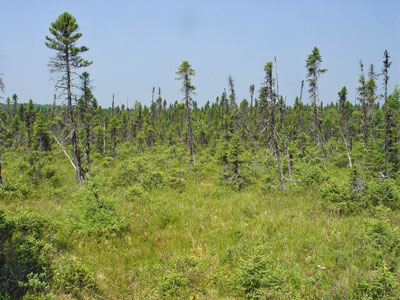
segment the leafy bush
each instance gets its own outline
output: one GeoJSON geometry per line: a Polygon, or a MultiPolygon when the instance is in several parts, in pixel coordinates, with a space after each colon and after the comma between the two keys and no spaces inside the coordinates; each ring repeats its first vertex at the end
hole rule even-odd
{"type": "Polygon", "coordinates": [[[94,277],[90,274],[86,267],[81,263],[70,258],[61,258],[56,261],[54,280],[54,283],[57,289],[61,290],[61,291],[72,295],[77,298],[83,293],[92,292],[96,291],[97,287],[96,281],[94,277]]]}
{"type": "Polygon", "coordinates": [[[122,216],[119,216],[110,201],[102,198],[99,194],[95,181],[86,182],[86,185],[82,187],[76,197],[83,213],[83,217],[81,217],[80,223],[82,232],[91,235],[100,236],[113,237],[120,233],[128,230],[129,226],[129,221],[122,216]]]}
{"type": "Polygon", "coordinates": [[[125,191],[126,197],[130,200],[132,200],[146,198],[148,193],[147,192],[141,185],[137,184],[132,184],[132,185],[126,188],[125,191]]]}
{"type": "Polygon", "coordinates": [[[336,180],[330,177],[330,179],[321,184],[318,190],[321,200],[328,210],[334,211],[340,214],[346,214],[354,212],[359,209],[359,200],[356,194],[353,193],[350,185],[342,180],[336,180]]]}
{"type": "Polygon", "coordinates": [[[233,278],[233,289],[236,290],[237,294],[247,299],[260,299],[279,298],[280,293],[282,292],[285,280],[282,276],[282,273],[278,266],[277,262],[270,257],[258,251],[254,251],[256,252],[239,259],[238,266],[235,268],[233,278]]]}
{"type": "Polygon", "coordinates": [[[376,265],[377,264],[384,260],[392,270],[397,270],[400,264],[400,232],[398,228],[393,225],[387,216],[388,212],[386,208],[382,207],[378,207],[375,211],[375,217],[366,220],[360,235],[365,249],[365,257],[372,256],[372,263],[376,265]]]}
{"type": "Polygon", "coordinates": [[[143,176],[141,176],[141,183],[144,188],[148,191],[159,188],[163,185],[164,181],[164,174],[158,171],[151,171],[143,174],[143,176]]]}
{"type": "Polygon", "coordinates": [[[377,182],[373,181],[369,182],[368,186],[365,193],[364,199],[367,205],[377,206],[382,205],[388,207],[392,209],[400,209],[400,192],[398,187],[396,183],[393,179],[387,179],[377,182]]]}
{"type": "Polygon", "coordinates": [[[182,178],[169,176],[169,177],[166,178],[166,182],[165,185],[173,189],[178,192],[183,192],[185,185],[185,180],[182,178]]]}
{"type": "Polygon", "coordinates": [[[324,182],[329,179],[329,175],[326,172],[320,165],[305,165],[301,170],[301,174],[300,178],[302,178],[304,186],[308,187],[312,186],[316,186],[324,182]]]}
{"type": "Polygon", "coordinates": [[[372,272],[371,276],[367,276],[361,281],[356,283],[353,290],[353,295],[354,299],[374,299],[378,300],[383,299],[398,299],[400,292],[400,286],[394,273],[390,271],[388,267],[383,262],[379,267],[372,272]]]}
{"type": "Polygon", "coordinates": [[[47,282],[51,281],[52,273],[50,266],[55,253],[55,249],[49,242],[49,238],[48,233],[44,231],[49,223],[42,218],[31,214],[27,214],[14,220],[9,220],[5,217],[3,212],[0,212],[0,238],[1,242],[0,251],[0,277],[5,279],[0,281],[0,295],[4,295],[8,294],[13,299],[18,299],[24,295],[29,290],[39,291],[47,288],[47,282]]]}
{"type": "Polygon", "coordinates": [[[198,263],[193,257],[189,256],[179,257],[172,261],[167,265],[165,270],[162,276],[160,277],[158,285],[161,296],[165,299],[188,299],[190,295],[194,292],[199,285],[202,279],[202,275],[198,267],[198,263]]]}

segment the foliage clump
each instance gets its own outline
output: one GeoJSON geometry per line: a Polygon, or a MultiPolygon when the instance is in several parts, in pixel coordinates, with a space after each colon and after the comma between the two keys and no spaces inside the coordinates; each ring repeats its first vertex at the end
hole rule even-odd
{"type": "Polygon", "coordinates": [[[129,229],[129,222],[125,217],[118,214],[111,201],[102,197],[99,193],[96,182],[92,181],[86,183],[86,185],[82,187],[76,196],[82,209],[83,214],[80,218],[80,222],[81,232],[85,234],[97,236],[114,237],[129,229]]]}
{"type": "Polygon", "coordinates": [[[198,263],[194,257],[190,256],[185,256],[183,257],[178,257],[167,263],[162,275],[159,279],[159,290],[160,294],[163,299],[187,299],[191,296],[192,298],[195,293],[200,292],[199,287],[204,279],[199,267],[198,263]]]}
{"type": "Polygon", "coordinates": [[[90,273],[86,267],[80,262],[67,257],[62,257],[55,262],[55,266],[54,283],[56,289],[61,292],[65,293],[70,294],[76,298],[80,299],[81,295],[84,294],[96,292],[97,288],[96,280],[90,273]]]}
{"type": "Polygon", "coordinates": [[[0,282],[0,295],[8,295],[13,299],[19,299],[29,291],[44,292],[52,278],[51,262],[55,254],[55,247],[51,244],[49,232],[47,232],[49,223],[44,219],[33,214],[29,214],[13,219],[7,218],[4,213],[0,211],[0,276],[2,279],[0,282]]]}
{"type": "Polygon", "coordinates": [[[237,292],[238,296],[244,297],[246,299],[253,299],[255,300],[277,298],[282,297],[285,286],[285,279],[282,275],[282,270],[281,270],[278,262],[268,255],[265,254],[258,250],[251,253],[240,258],[238,264],[234,270],[233,279],[232,278],[233,289],[237,292]]]}

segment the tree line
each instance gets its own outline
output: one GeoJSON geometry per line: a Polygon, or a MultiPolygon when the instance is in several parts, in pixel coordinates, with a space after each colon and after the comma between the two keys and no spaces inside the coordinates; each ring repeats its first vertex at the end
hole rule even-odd
{"type": "MultiPolygon", "coordinates": [[[[392,92],[388,91],[389,74],[391,63],[388,51],[384,51],[382,66],[378,74],[374,65],[370,65],[366,76],[364,63],[360,61],[359,85],[357,89],[357,103],[351,103],[348,99],[346,86],[338,91],[336,103],[323,104],[318,95],[318,84],[327,69],[322,67],[323,60],[318,48],[314,47],[305,60],[306,78],[300,85],[300,92],[293,105],[288,105],[284,96],[280,94],[276,59],[267,62],[264,67],[265,76],[261,88],[257,92],[254,85],[249,86],[249,99],[237,100],[234,81],[230,75],[227,80],[228,90],[224,89],[214,102],[207,102],[200,108],[195,101],[193,79],[195,71],[188,61],[183,61],[176,72],[177,78],[182,84],[182,100],[169,103],[162,97],[161,89],[153,87],[151,104],[147,106],[135,101],[133,107],[115,106],[113,96],[111,108],[102,108],[94,96],[91,75],[81,70],[93,63],[81,57],[89,48],[78,44],[80,38],[79,25],[73,16],[65,11],[49,27],[50,34],[45,37],[45,45],[56,53],[49,61],[50,72],[56,76],[56,90],[65,98],[66,106],[54,105],[50,107],[35,106],[31,100],[26,104],[20,104],[16,94],[6,100],[6,104],[0,112],[0,144],[8,148],[22,147],[31,154],[32,182],[37,181],[37,165],[41,155],[55,147],[60,148],[75,170],[78,183],[82,185],[91,175],[91,161],[94,154],[117,157],[120,145],[127,144],[137,147],[138,151],[146,151],[157,145],[167,145],[186,144],[188,151],[188,169],[196,165],[196,153],[211,147],[217,148],[221,164],[226,166],[231,180],[240,180],[240,156],[244,149],[248,149],[267,166],[266,151],[273,154],[282,189],[302,179],[293,177],[292,168],[294,161],[318,162],[324,168],[329,168],[330,161],[351,168],[356,164],[382,178],[398,177],[399,165],[400,88],[396,87],[392,92]],[[339,155],[340,161],[335,160],[339,155]]],[[[4,91],[4,84],[1,78],[0,89],[4,91]]]]}

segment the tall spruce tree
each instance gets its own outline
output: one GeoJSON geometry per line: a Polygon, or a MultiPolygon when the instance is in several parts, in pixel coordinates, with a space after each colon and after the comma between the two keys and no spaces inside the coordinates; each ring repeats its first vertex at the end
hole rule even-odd
{"type": "MultiPolygon", "coordinates": [[[[270,125],[272,133],[273,142],[273,146],[276,158],[277,166],[280,174],[281,184],[282,188],[285,188],[285,179],[281,163],[279,146],[278,145],[278,137],[276,127],[276,119],[275,115],[276,101],[277,96],[274,90],[275,81],[272,74],[273,68],[273,63],[268,61],[264,67],[265,75],[265,80],[263,88],[261,90],[261,94],[260,98],[264,98],[267,104],[269,98],[270,110],[270,125]]],[[[265,117],[268,119],[268,116],[265,117]]],[[[268,112],[268,110],[265,111],[268,112]]]]}
{"type": "Polygon", "coordinates": [[[325,73],[328,69],[321,69],[320,66],[322,59],[318,48],[314,47],[311,54],[307,58],[306,62],[307,74],[307,80],[309,84],[309,91],[312,102],[313,116],[316,129],[317,129],[318,139],[321,151],[322,162],[325,169],[326,167],[324,148],[324,144],[322,132],[322,123],[319,117],[318,110],[318,106],[317,104],[319,100],[318,97],[318,80],[321,74],[325,73]]]}
{"type": "Polygon", "coordinates": [[[346,129],[345,131],[345,107],[347,95],[347,89],[345,86],[338,92],[339,100],[339,105],[340,125],[340,131],[343,142],[345,146],[346,153],[349,161],[349,166],[352,167],[352,162],[346,137],[347,131],[346,129]]]}
{"type": "Polygon", "coordinates": [[[191,121],[191,117],[192,119],[191,113],[193,102],[192,96],[194,92],[195,88],[192,84],[192,78],[195,74],[195,72],[191,65],[187,61],[183,61],[176,73],[178,76],[177,80],[182,80],[182,86],[181,90],[184,95],[183,99],[185,106],[185,116],[187,124],[187,140],[189,151],[190,158],[189,167],[193,166],[194,162],[194,144],[192,128],[191,121]]]}
{"type": "Polygon", "coordinates": [[[49,48],[56,51],[56,56],[50,59],[49,65],[51,73],[59,73],[60,75],[57,81],[56,87],[66,94],[67,100],[67,104],[71,129],[71,141],[73,148],[73,153],[77,176],[79,184],[83,185],[84,175],[82,170],[80,154],[78,149],[77,126],[74,116],[74,112],[72,100],[73,96],[73,79],[78,69],[89,66],[91,62],[84,60],[80,54],[89,50],[86,46],[76,46],[77,42],[83,34],[78,32],[79,26],[74,17],[67,12],[64,12],[52,23],[49,29],[52,37],[46,36],[46,40],[45,45],[49,48]]]}
{"type": "Polygon", "coordinates": [[[384,54],[383,66],[382,70],[384,86],[384,99],[385,121],[385,165],[386,177],[389,178],[389,140],[388,142],[389,136],[390,124],[388,108],[388,94],[387,89],[389,77],[388,72],[391,65],[389,53],[385,49],[384,54]]]}

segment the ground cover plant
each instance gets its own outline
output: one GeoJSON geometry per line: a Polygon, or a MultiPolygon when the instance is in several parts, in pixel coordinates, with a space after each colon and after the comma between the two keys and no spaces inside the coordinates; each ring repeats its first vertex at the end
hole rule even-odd
{"type": "Polygon", "coordinates": [[[323,79],[322,55],[316,46],[305,59],[308,89],[311,103],[303,103],[299,96],[291,107],[279,93],[275,65],[271,60],[264,65],[264,82],[258,94],[250,87],[250,101],[236,99],[233,78],[229,76],[227,89],[214,101],[199,107],[194,98],[195,69],[186,60],[178,67],[176,74],[182,85],[182,101],[168,102],[159,94],[149,107],[138,102],[131,108],[123,106],[100,107],[92,90],[89,73],[83,71],[78,79],[71,76],[71,69],[77,72],[91,63],[80,56],[89,50],[79,44],[80,34],[76,19],[68,13],[62,13],[51,26],[45,45],[58,53],[49,63],[60,76],[58,83],[67,95],[66,106],[45,106],[18,102],[17,94],[7,99],[0,112],[0,299],[397,299],[400,294],[400,172],[400,88],[387,92],[391,62],[389,53],[384,51],[381,75],[384,91],[381,103],[377,99],[378,75],[372,71],[366,79],[362,63],[357,104],[349,103],[345,86],[339,91],[336,103],[322,104],[318,96],[318,82],[323,79]]]}

